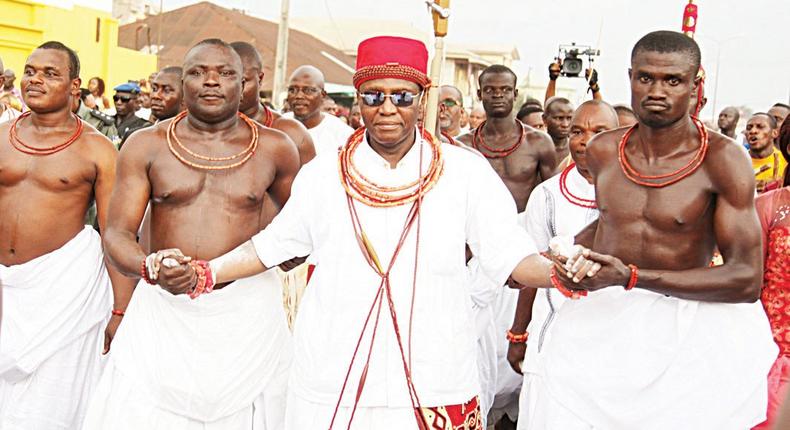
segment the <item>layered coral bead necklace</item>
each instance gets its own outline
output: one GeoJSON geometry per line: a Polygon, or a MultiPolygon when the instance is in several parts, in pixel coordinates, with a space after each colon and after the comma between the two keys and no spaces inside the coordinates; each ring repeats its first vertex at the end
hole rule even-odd
{"type": "MultiPolygon", "coordinates": [[[[427,429],[427,423],[421,411],[421,405],[411,375],[411,356],[407,358],[395,308],[390,281],[390,274],[411,230],[416,226],[414,265],[412,279],[412,299],[408,326],[410,352],[411,334],[420,242],[420,215],[423,196],[434,187],[442,174],[444,166],[440,141],[422,129],[415,144],[419,153],[419,172],[417,180],[398,186],[386,186],[378,184],[369,179],[356,168],[353,160],[355,152],[363,141],[366,130],[363,126],[351,135],[346,145],[341,148],[339,154],[339,170],[341,182],[345,190],[349,212],[357,242],[366,261],[373,271],[381,278],[375,296],[363,325],[343,383],[329,428],[332,429],[355,362],[360,353],[360,347],[365,334],[370,328],[371,334],[370,346],[365,359],[365,370],[370,366],[373,345],[379,324],[382,308],[385,301],[388,307],[401,358],[411,403],[419,426],[427,429]],[[406,219],[397,244],[387,267],[383,266],[372,244],[365,233],[356,208],[355,201],[376,208],[390,208],[411,203],[406,219]],[[428,143],[432,152],[430,164],[427,170],[423,175],[423,148],[420,139],[428,143]]],[[[353,410],[356,410],[365,382],[365,375],[364,371],[358,382],[353,410]]]]}
{"type": "Polygon", "coordinates": [[[27,111],[16,118],[11,125],[9,129],[9,140],[14,147],[19,151],[27,154],[40,156],[53,154],[61,151],[65,149],[75,142],[81,135],[84,129],[84,122],[76,115],[72,113],[77,123],[75,131],[65,142],[55,145],[47,147],[35,147],[27,144],[19,138],[17,131],[18,123],[23,119],[31,115],[33,111],[27,111]]]}
{"type": "Polygon", "coordinates": [[[495,148],[486,144],[482,131],[487,121],[483,121],[475,130],[472,139],[473,147],[480,152],[487,158],[503,158],[508,156],[517,150],[522,144],[525,141],[527,129],[521,121],[517,120],[515,122],[520,126],[520,135],[518,140],[514,144],[509,147],[503,148],[495,148]],[[483,147],[485,151],[481,150],[483,147]]]}
{"type": "Polygon", "coordinates": [[[225,170],[234,168],[243,164],[253,156],[257,148],[259,139],[257,126],[255,122],[242,113],[238,113],[239,118],[247,124],[251,132],[251,138],[247,147],[240,152],[231,156],[217,157],[206,156],[195,152],[189,149],[180,142],[175,132],[177,124],[187,116],[187,110],[180,113],[172,120],[167,129],[167,143],[169,148],[173,155],[183,163],[191,167],[202,170],[225,170]],[[184,152],[194,158],[208,162],[208,164],[190,161],[183,156],[180,151],[184,152]],[[227,162],[241,158],[241,159],[231,163],[227,162]]]}
{"type": "MultiPolygon", "coordinates": [[[[389,207],[403,205],[414,201],[429,191],[435,185],[442,173],[444,167],[440,143],[425,130],[421,130],[421,137],[430,144],[432,151],[432,159],[427,172],[414,181],[400,186],[386,186],[377,184],[366,177],[357,169],[353,162],[353,156],[363,140],[366,129],[362,127],[351,135],[346,145],[341,148],[339,155],[339,167],[341,182],[348,195],[354,199],[366,205],[374,207],[389,207]]],[[[419,141],[414,144],[419,145],[419,141]]]]}
{"type": "Polygon", "coordinates": [[[272,127],[274,119],[273,113],[271,111],[267,106],[262,104],[263,105],[261,105],[265,114],[265,117],[263,123],[262,123],[265,127],[270,128],[272,127]]]}
{"type": "Polygon", "coordinates": [[[576,163],[572,163],[564,169],[560,176],[559,185],[560,191],[564,198],[572,204],[580,207],[593,209],[597,209],[597,205],[595,199],[587,199],[577,196],[572,193],[567,185],[567,179],[569,175],[576,167],[576,163]]]}
{"type": "Polygon", "coordinates": [[[708,133],[702,121],[697,118],[692,116],[691,118],[699,133],[700,137],[700,146],[693,157],[682,167],[672,172],[659,175],[645,175],[638,172],[628,161],[625,150],[628,140],[638,125],[638,123],[634,125],[625,133],[620,141],[618,149],[618,161],[624,174],[628,179],[636,184],[653,188],[661,188],[675,183],[689,176],[699,169],[703,162],[709,148],[709,140],[708,133]]]}

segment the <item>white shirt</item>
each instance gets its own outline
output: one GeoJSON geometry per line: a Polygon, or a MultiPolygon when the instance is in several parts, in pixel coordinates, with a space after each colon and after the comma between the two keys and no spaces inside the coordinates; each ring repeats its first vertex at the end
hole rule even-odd
{"type": "Polygon", "coordinates": [[[3,110],[0,114],[0,124],[10,121],[22,114],[18,111],[8,106],[2,106],[3,110]]]}
{"type": "Polygon", "coordinates": [[[146,121],[150,121],[151,119],[151,110],[152,109],[148,108],[140,107],[135,113],[136,116],[146,121]]]}
{"type": "MultiPolygon", "coordinates": [[[[555,175],[537,186],[532,192],[528,201],[525,212],[520,215],[525,218],[526,229],[538,249],[544,251],[548,249],[550,240],[557,236],[572,238],[583,229],[598,218],[598,210],[581,207],[571,203],[560,191],[560,175],[555,175]]],[[[553,289],[539,289],[533,305],[532,318],[527,330],[529,334],[527,350],[522,370],[524,372],[538,373],[539,369],[537,360],[547,338],[556,312],[566,298],[553,289]]],[[[566,185],[572,195],[591,200],[595,200],[595,189],[574,167],[568,175],[566,185]]]]}
{"type": "MultiPolygon", "coordinates": [[[[350,136],[355,130],[335,116],[321,112],[322,120],[317,126],[307,129],[313,141],[317,155],[326,152],[337,153],[338,148],[346,144],[350,136]]],[[[283,116],[294,119],[293,112],[286,112],[283,116]]]]}
{"type": "MultiPolygon", "coordinates": [[[[420,221],[420,246],[411,340],[409,330],[417,223],[410,232],[390,275],[393,298],[407,361],[411,350],[412,378],[423,407],[465,403],[480,392],[476,364],[476,337],[465,265],[465,243],[478,258],[484,274],[501,285],[523,258],[537,251],[524,230],[517,225],[515,203],[505,186],[485,160],[462,148],[442,144],[445,171],[423,200],[420,221]]],[[[293,184],[291,198],[271,224],[251,239],[262,262],[269,268],[295,256],[309,255],[317,265],[305,294],[294,329],[295,350],[290,385],[293,394],[316,403],[335,405],[365,320],[381,280],[365,261],[353,229],[346,194],[339,180],[337,154],[322,153],[300,170],[293,184]]],[[[410,407],[404,370],[386,299],[382,311],[360,407],[410,407]]],[[[354,163],[363,175],[384,186],[409,183],[418,177],[420,152],[422,147],[424,170],[428,167],[432,152],[427,143],[415,144],[394,169],[363,140],[354,156],[354,163]]],[[[361,223],[383,266],[387,266],[400,236],[411,204],[388,208],[375,208],[354,202],[361,223]]],[[[351,407],[370,343],[370,327],[363,340],[343,397],[343,405],[351,407]]]]}

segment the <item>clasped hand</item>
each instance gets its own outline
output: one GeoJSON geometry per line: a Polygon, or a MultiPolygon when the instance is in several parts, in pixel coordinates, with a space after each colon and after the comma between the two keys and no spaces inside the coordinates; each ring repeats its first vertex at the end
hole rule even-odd
{"type": "Polygon", "coordinates": [[[567,257],[556,249],[551,250],[550,256],[557,274],[558,281],[566,288],[572,291],[595,291],[612,285],[627,285],[630,275],[630,268],[619,259],[612,256],[595,252],[580,245],[574,245],[567,257]]]}
{"type": "Polygon", "coordinates": [[[175,295],[188,293],[192,291],[197,282],[197,275],[191,264],[192,258],[183,254],[180,249],[170,249],[162,250],[150,255],[146,259],[146,266],[148,270],[148,275],[151,280],[159,285],[165,290],[175,295]]]}

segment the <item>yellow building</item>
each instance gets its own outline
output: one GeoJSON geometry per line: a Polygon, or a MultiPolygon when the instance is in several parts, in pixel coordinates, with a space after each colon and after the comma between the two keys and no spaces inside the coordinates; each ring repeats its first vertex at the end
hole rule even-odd
{"type": "Polygon", "coordinates": [[[27,57],[38,45],[51,40],[60,41],[76,51],[80,59],[83,87],[87,87],[87,81],[94,76],[98,76],[105,80],[108,93],[111,97],[113,87],[130,79],[147,78],[150,73],[156,71],[157,60],[155,55],[146,54],[117,46],[118,22],[107,12],[76,5],[71,2],[62,1],[54,2],[61,6],[55,6],[32,0],[0,0],[0,55],[6,68],[14,69],[19,81],[27,57]]]}

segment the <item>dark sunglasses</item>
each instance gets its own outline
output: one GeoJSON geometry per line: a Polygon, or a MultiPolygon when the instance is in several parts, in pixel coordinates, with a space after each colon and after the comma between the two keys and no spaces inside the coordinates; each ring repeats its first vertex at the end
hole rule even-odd
{"type": "Polygon", "coordinates": [[[366,92],[361,94],[363,103],[367,106],[375,107],[383,105],[385,99],[390,98],[393,104],[397,107],[407,107],[412,105],[414,101],[421,93],[413,93],[405,91],[393,94],[386,94],[380,91],[374,92],[366,92]]]}
{"type": "Polygon", "coordinates": [[[133,98],[129,96],[124,96],[114,95],[112,99],[116,102],[122,101],[124,102],[128,102],[133,98]]]}
{"type": "Polygon", "coordinates": [[[459,103],[452,99],[444,99],[446,100],[442,100],[440,103],[444,105],[445,107],[450,108],[454,107],[459,106],[459,103]]]}

